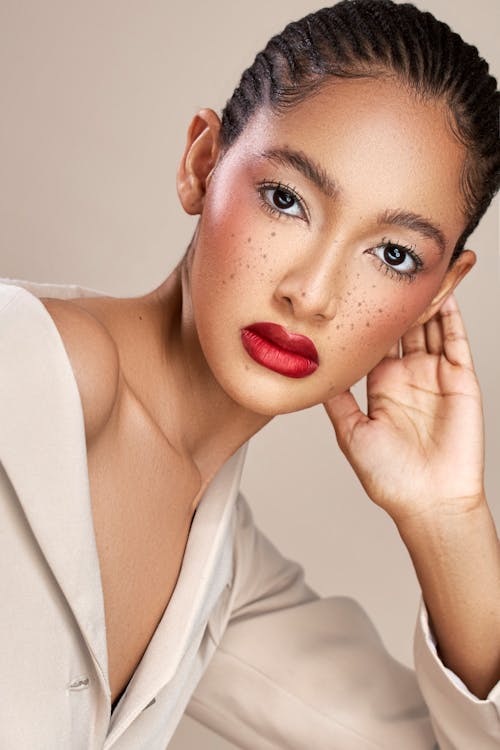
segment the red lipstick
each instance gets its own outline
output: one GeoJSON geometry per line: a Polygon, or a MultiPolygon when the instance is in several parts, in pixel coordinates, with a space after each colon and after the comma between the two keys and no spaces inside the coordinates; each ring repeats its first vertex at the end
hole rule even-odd
{"type": "Polygon", "coordinates": [[[303,335],[290,333],[281,326],[273,323],[264,322],[253,324],[241,330],[241,337],[243,345],[248,354],[258,363],[274,371],[289,377],[300,378],[311,374],[319,367],[319,358],[316,348],[311,340],[303,335]]]}

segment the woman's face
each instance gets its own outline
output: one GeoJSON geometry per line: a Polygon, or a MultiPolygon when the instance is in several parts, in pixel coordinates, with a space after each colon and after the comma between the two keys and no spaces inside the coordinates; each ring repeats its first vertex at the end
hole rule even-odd
{"type": "Polygon", "coordinates": [[[259,110],[210,176],[204,197],[190,271],[193,312],[202,351],[215,378],[230,397],[256,413],[271,415],[298,410],[321,402],[353,385],[385,356],[392,345],[421,317],[441,289],[451,287],[472,267],[476,256],[468,251],[447,274],[448,263],[465,221],[459,183],[465,152],[450,130],[443,104],[415,100],[403,87],[388,79],[338,79],[279,118],[268,109],[259,110]],[[319,357],[316,367],[308,356],[279,352],[282,344],[287,348],[286,333],[303,335],[312,341],[319,357]],[[271,323],[285,330],[265,327],[247,328],[260,323],[271,323]]]}

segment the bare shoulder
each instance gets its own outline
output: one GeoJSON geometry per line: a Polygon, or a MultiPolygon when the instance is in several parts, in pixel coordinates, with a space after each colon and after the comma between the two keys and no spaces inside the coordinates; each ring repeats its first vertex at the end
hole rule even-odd
{"type": "Polygon", "coordinates": [[[94,438],[107,423],[112,413],[117,399],[120,368],[118,349],[113,338],[104,324],[94,315],[82,307],[78,306],[77,301],[46,298],[40,298],[40,302],[44,305],[58,329],[73,370],[81,398],[87,440],[94,438]]]}

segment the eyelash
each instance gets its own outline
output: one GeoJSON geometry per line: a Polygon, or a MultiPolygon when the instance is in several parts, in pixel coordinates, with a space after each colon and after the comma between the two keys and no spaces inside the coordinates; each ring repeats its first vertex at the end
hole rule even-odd
{"type": "MultiPolygon", "coordinates": [[[[402,243],[398,242],[394,242],[389,238],[383,237],[380,243],[376,244],[373,249],[394,247],[405,252],[414,262],[416,267],[414,271],[409,273],[400,271],[386,263],[372,253],[373,257],[379,262],[379,268],[386,274],[398,281],[406,281],[410,283],[415,280],[416,276],[424,268],[424,262],[414,246],[409,247],[402,243]]],[[[258,184],[258,191],[260,202],[264,209],[269,213],[279,219],[283,217],[292,219],[301,218],[296,215],[292,215],[279,210],[268,202],[264,195],[267,190],[281,190],[289,194],[294,198],[304,214],[308,217],[308,213],[305,207],[305,203],[295,188],[285,183],[270,181],[266,181],[258,184]]]]}
{"type": "Polygon", "coordinates": [[[288,184],[274,181],[266,181],[258,184],[258,192],[261,204],[269,213],[278,218],[284,217],[293,219],[296,218],[302,218],[293,215],[287,214],[282,211],[280,211],[269,203],[264,196],[264,193],[268,190],[281,190],[289,194],[294,198],[306,217],[308,217],[308,213],[305,207],[304,201],[296,189],[288,184]]]}
{"type": "Polygon", "coordinates": [[[406,281],[410,283],[415,280],[416,276],[424,267],[424,261],[416,251],[414,246],[409,247],[399,242],[394,242],[389,238],[383,237],[381,242],[376,245],[371,249],[377,249],[381,247],[385,249],[394,247],[405,252],[412,259],[415,264],[415,270],[411,272],[402,272],[386,263],[372,253],[373,257],[379,262],[379,268],[392,278],[398,281],[406,281]]]}

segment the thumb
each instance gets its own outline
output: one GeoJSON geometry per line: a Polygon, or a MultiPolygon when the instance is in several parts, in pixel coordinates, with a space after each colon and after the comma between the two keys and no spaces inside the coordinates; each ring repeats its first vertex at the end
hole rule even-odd
{"type": "Polygon", "coordinates": [[[349,443],[352,434],[357,425],[365,421],[369,421],[367,416],[361,411],[355,398],[349,389],[325,401],[323,405],[334,427],[338,443],[341,448],[349,443]]]}

